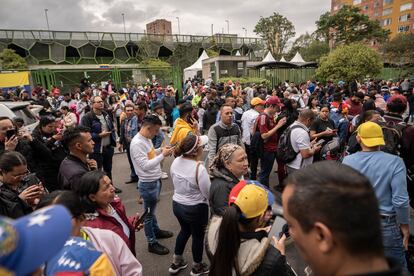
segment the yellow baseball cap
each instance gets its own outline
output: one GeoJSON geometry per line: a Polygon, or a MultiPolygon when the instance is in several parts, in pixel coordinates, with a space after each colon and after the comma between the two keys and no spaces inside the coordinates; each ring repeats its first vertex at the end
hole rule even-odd
{"type": "Polygon", "coordinates": [[[383,133],[381,128],[377,123],[371,122],[367,122],[360,125],[357,130],[358,136],[360,137],[363,144],[368,147],[374,147],[382,145],[386,145],[383,137],[383,133]]]}
{"type": "Polygon", "coordinates": [[[251,103],[250,101],[251,106],[264,105],[266,104],[266,102],[260,98],[258,97],[254,97],[251,101],[251,103]]]}
{"type": "Polygon", "coordinates": [[[267,210],[268,204],[268,199],[266,191],[262,188],[258,186],[254,185],[247,185],[241,189],[237,196],[236,200],[234,202],[240,209],[244,217],[248,219],[257,217],[263,214],[267,210]]]}

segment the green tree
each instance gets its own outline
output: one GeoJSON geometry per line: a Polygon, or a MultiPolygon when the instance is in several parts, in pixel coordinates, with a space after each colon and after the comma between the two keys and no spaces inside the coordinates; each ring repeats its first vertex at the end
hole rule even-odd
{"type": "Polygon", "coordinates": [[[330,79],[334,81],[342,80],[348,82],[355,80],[361,80],[367,77],[374,77],[380,74],[383,64],[380,55],[374,50],[362,44],[357,43],[349,45],[343,45],[338,47],[327,56],[321,58],[320,65],[316,72],[318,78],[325,81],[330,79]]]}
{"type": "Polygon", "coordinates": [[[407,33],[405,34],[400,34],[395,37],[391,40],[383,44],[381,48],[385,61],[389,63],[395,64],[400,66],[409,65],[414,65],[414,51],[413,47],[414,43],[414,33],[407,33]]]}
{"type": "Polygon", "coordinates": [[[330,50],[329,47],[328,43],[323,41],[313,40],[310,45],[304,48],[303,48],[299,51],[305,61],[310,61],[319,62],[320,59],[324,56],[328,54],[330,50]]]}
{"type": "Polygon", "coordinates": [[[15,51],[11,49],[4,49],[0,54],[0,67],[4,70],[8,70],[25,69],[27,68],[27,64],[24,58],[15,53],[15,51]]]}
{"type": "Polygon", "coordinates": [[[298,51],[305,61],[313,61],[318,62],[321,57],[329,52],[329,46],[327,42],[316,39],[313,34],[305,33],[297,38],[294,42],[291,49],[286,56],[287,60],[291,60],[298,51]]]}
{"type": "Polygon", "coordinates": [[[275,58],[280,58],[281,55],[289,39],[295,36],[295,29],[291,21],[290,21],[285,17],[275,12],[270,16],[265,18],[261,17],[255,27],[254,32],[262,37],[266,41],[268,50],[272,53],[275,58]]]}
{"type": "Polygon", "coordinates": [[[357,7],[345,5],[334,14],[330,14],[326,13],[322,15],[318,21],[316,21],[317,28],[316,33],[320,36],[325,38],[333,43],[333,45],[342,44],[347,44],[364,41],[375,40],[382,42],[388,38],[391,31],[383,29],[378,20],[372,20],[366,15],[360,13],[361,10],[357,7]]]}
{"type": "Polygon", "coordinates": [[[139,64],[145,72],[147,78],[151,79],[154,74],[156,76],[157,81],[162,81],[163,85],[165,85],[170,82],[172,81],[171,67],[170,63],[166,62],[156,58],[149,58],[144,60],[139,64]]]}

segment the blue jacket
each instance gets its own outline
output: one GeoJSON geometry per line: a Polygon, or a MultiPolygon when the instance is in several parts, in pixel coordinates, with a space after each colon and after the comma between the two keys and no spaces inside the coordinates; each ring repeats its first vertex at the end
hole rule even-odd
{"type": "Polygon", "coordinates": [[[134,136],[139,132],[141,126],[138,118],[135,114],[131,119],[125,118],[122,122],[120,132],[120,143],[124,145],[129,144],[134,136]],[[128,123],[129,125],[128,133],[124,133],[127,126],[128,123]]]}
{"type": "MultiPolygon", "coordinates": [[[[100,120],[92,110],[84,115],[81,120],[80,125],[90,128],[92,138],[95,144],[94,147],[94,153],[100,153],[102,152],[101,145],[102,138],[98,136],[102,131],[102,126],[100,120]]],[[[110,137],[110,145],[115,147],[116,145],[116,139],[112,117],[107,114],[106,112],[102,111],[102,113],[104,116],[108,128],[112,133],[110,137]]]]}

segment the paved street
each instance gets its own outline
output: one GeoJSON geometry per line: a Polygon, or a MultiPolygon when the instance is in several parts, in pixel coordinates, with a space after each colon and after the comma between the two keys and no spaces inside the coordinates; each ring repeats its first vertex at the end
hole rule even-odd
{"type": "MultiPolygon", "coordinates": [[[[161,194],[161,198],[156,211],[157,216],[160,227],[174,232],[174,238],[159,241],[170,249],[170,254],[165,256],[160,256],[148,253],[146,240],[143,229],[136,234],[136,245],[137,257],[143,266],[144,275],[169,275],[168,270],[172,257],[175,242],[175,238],[179,230],[179,225],[172,211],[172,204],[173,186],[171,180],[167,178],[163,183],[161,194]]],[[[113,162],[113,166],[114,184],[123,190],[120,196],[126,208],[128,215],[133,215],[136,211],[143,213],[143,205],[138,205],[137,200],[138,191],[135,184],[124,184],[129,178],[129,167],[126,155],[124,152],[123,154],[115,154],[113,162]]],[[[293,244],[287,246],[287,254],[289,262],[295,269],[299,275],[304,275],[303,270],[304,268],[303,263],[299,258],[293,244]]],[[[189,267],[183,271],[179,275],[190,275],[192,259],[191,254],[191,238],[186,246],[185,257],[189,263],[189,267]]],[[[173,158],[167,158],[164,162],[164,171],[168,172],[173,158]]],[[[277,179],[277,175],[272,172],[271,179],[271,183],[276,183],[277,179]]],[[[207,261],[207,256],[204,260],[207,261]]]]}

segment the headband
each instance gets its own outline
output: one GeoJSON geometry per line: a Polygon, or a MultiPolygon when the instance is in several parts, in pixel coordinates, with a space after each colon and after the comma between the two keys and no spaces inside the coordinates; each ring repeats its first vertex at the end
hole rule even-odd
{"type": "Polygon", "coordinates": [[[185,155],[192,153],[195,149],[197,146],[199,142],[199,137],[200,136],[196,135],[196,141],[192,148],[188,151],[183,154],[187,154],[185,155]]]}

